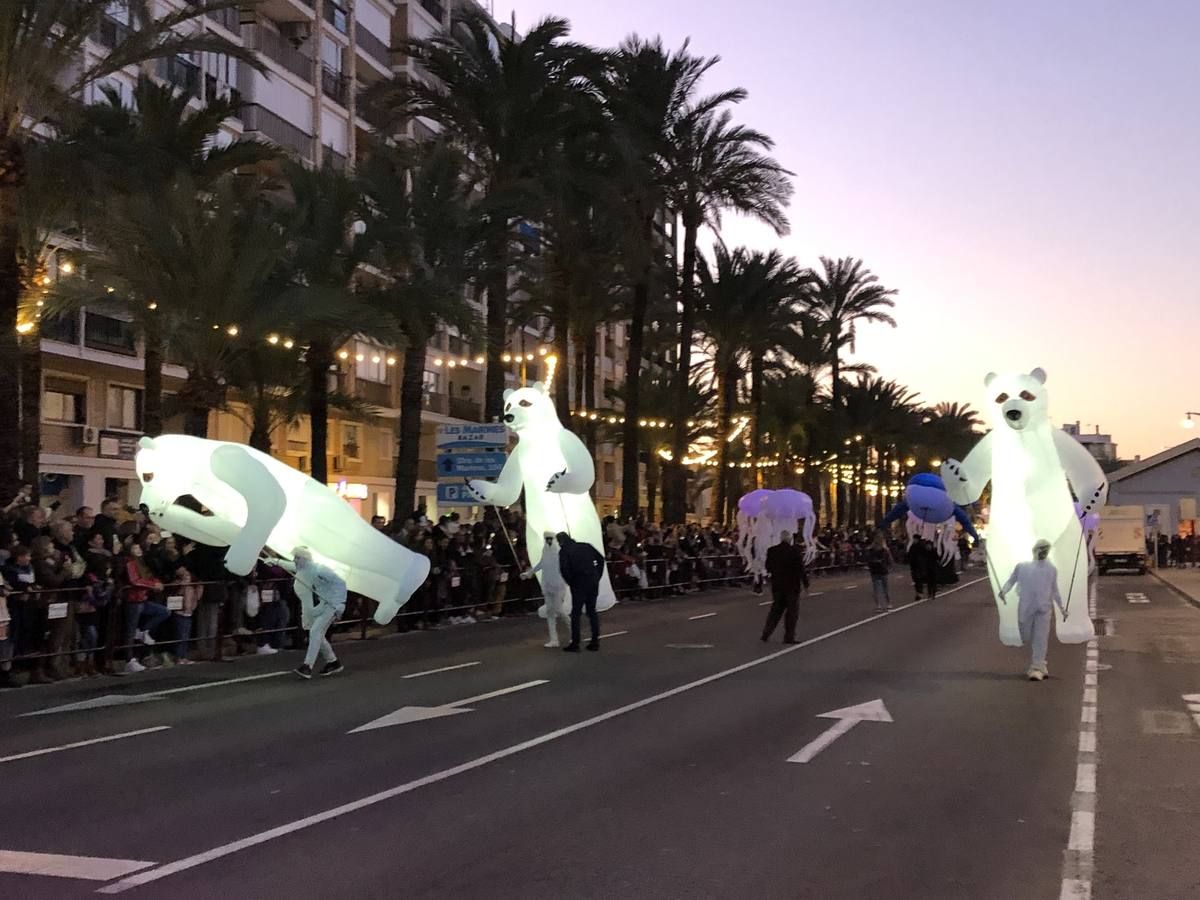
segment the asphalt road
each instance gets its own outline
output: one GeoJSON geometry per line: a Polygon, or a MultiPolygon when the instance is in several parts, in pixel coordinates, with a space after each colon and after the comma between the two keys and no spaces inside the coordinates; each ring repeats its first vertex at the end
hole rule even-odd
{"type": "MultiPolygon", "coordinates": [[[[644,898],[1059,898],[1065,866],[1078,868],[1080,725],[1086,673],[1100,670],[1094,897],[1194,897],[1200,895],[1193,859],[1200,797],[1200,732],[1180,696],[1199,689],[1200,613],[1152,578],[1102,578],[1099,611],[1117,626],[1087,670],[1084,646],[1051,645],[1052,678],[1039,685],[1023,680],[1024,654],[998,644],[992,598],[975,571],[957,592],[876,618],[864,574],[821,578],[802,608],[799,646],[759,642],[765,600],[741,589],[618,607],[601,617],[608,636],[597,654],[546,651],[541,620],[515,619],[339,646],[348,672],[327,680],[302,681],[289,674],[297,654],[0,693],[0,897],[80,897],[100,891],[138,898],[644,898]],[[804,764],[787,760],[840,722],[820,714],[879,700],[893,720],[856,723],[804,764]],[[143,702],[26,715],[71,703],[154,694],[143,702]],[[352,731],[407,706],[407,724],[352,731]],[[91,879],[10,872],[45,864],[91,879]],[[52,748],[131,732],[131,736],[69,749],[52,748]],[[85,856],[100,862],[58,861],[29,854],[85,856]],[[1167,626],[1175,639],[1190,626],[1195,641],[1158,639],[1167,626]],[[1149,603],[1127,604],[1129,591],[1143,592],[1149,603]]],[[[897,571],[892,594],[909,598],[897,571]]]]}

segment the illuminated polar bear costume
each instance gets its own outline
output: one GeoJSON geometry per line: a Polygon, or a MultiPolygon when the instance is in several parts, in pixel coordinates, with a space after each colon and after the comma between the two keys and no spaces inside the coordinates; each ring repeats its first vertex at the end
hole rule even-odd
{"type": "Polygon", "coordinates": [[[979,441],[963,462],[947,459],[940,472],[953,502],[964,505],[976,502],[990,479],[992,486],[986,553],[990,564],[989,574],[999,609],[1001,642],[1011,646],[1021,646],[1016,598],[1001,602],[997,592],[1019,562],[1031,560],[1034,542],[1043,538],[1052,544],[1050,559],[1057,569],[1059,591],[1069,612],[1065,620],[1056,608],[1056,632],[1061,643],[1080,643],[1095,636],[1088,608],[1088,559],[1080,519],[1105,504],[1108,484],[1098,464],[1074,438],[1050,424],[1047,413],[1046,373],[1040,367],[1027,374],[986,375],[993,430],[979,441]],[[1078,515],[1071,494],[1072,489],[1081,504],[1078,515]]]}
{"type": "Polygon", "coordinates": [[[313,559],[328,566],[344,579],[349,590],[377,600],[376,622],[389,623],[425,579],[430,567],[429,559],[404,548],[370,526],[338,494],[299,471],[248,446],[181,435],[142,437],[134,463],[141,485],[141,503],[147,506],[151,519],[165,529],[204,544],[229,547],[224,566],[235,575],[249,574],[265,545],[284,557],[299,545],[311,548],[313,559]],[[204,516],[174,502],[190,494],[213,514],[204,516]]]}
{"type": "MultiPolygon", "coordinates": [[[[526,516],[526,545],[531,565],[536,567],[541,559],[544,532],[566,532],[577,541],[585,541],[604,555],[603,535],[599,518],[589,492],[595,477],[593,460],[581,440],[561,425],[552,401],[540,381],[531,386],[504,392],[504,421],[520,438],[496,481],[472,480],[467,484],[481,502],[495,506],[508,506],[515,503],[524,488],[526,516]]],[[[604,611],[617,603],[606,568],[599,588],[597,610],[604,611]]],[[[539,581],[545,591],[543,575],[538,572],[539,581]]]]}

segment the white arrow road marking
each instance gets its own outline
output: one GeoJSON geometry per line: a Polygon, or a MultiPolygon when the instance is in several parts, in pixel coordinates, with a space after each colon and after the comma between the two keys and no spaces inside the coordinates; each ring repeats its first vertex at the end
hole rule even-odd
{"type": "Polygon", "coordinates": [[[1200,694],[1188,694],[1181,697],[1187,705],[1194,721],[1200,728],[1200,694]]]}
{"type": "Polygon", "coordinates": [[[435,707],[407,706],[349,731],[350,734],[386,727],[471,712],[469,704],[482,702],[486,700],[545,684],[549,680],[541,679],[505,688],[435,707]]]}
{"type": "Polygon", "coordinates": [[[155,863],[147,861],[49,854],[6,850],[0,850],[0,872],[30,875],[36,875],[102,881],[118,878],[155,865],[155,863]]]}
{"type": "Polygon", "coordinates": [[[413,679],[430,675],[472,667],[480,665],[480,660],[467,663],[439,668],[420,672],[413,673],[402,676],[402,679],[413,679]]]}
{"type": "Polygon", "coordinates": [[[132,731],[86,740],[75,742],[53,747],[29,751],[0,758],[0,763],[10,762],[47,754],[96,744],[114,741],[122,739],[171,729],[164,725],[132,731]]]}
{"type": "Polygon", "coordinates": [[[1150,600],[1146,594],[1141,592],[1127,592],[1126,597],[1127,601],[1132,604],[1149,604],[1150,600]]]}
{"type": "MultiPolygon", "coordinates": [[[[133,874],[99,889],[96,893],[114,895],[189,870],[312,827],[470,772],[678,696],[769,663],[812,646],[866,626],[872,622],[928,603],[921,599],[874,617],[857,621],[749,661],[607,711],[489,753],[469,761],[285,823],[184,858],[133,874]]],[[[980,578],[949,589],[942,597],[987,580],[980,578]]]]}
{"type": "Polygon", "coordinates": [[[291,674],[290,670],[209,682],[138,694],[118,695],[106,695],[86,700],[22,714],[17,717],[24,717],[140,703],[158,700],[169,695],[188,692],[232,684],[254,681],[291,674]]]}
{"type": "Polygon", "coordinates": [[[830,718],[840,720],[786,761],[794,763],[808,763],[841,736],[848,732],[862,721],[871,721],[891,723],[893,719],[881,700],[877,699],[865,703],[821,714],[817,718],[830,718]]]}

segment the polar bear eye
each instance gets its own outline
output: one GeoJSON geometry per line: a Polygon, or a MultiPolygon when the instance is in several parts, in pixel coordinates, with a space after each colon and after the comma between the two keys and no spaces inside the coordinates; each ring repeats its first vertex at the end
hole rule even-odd
{"type": "Polygon", "coordinates": [[[995,398],[995,402],[998,404],[1002,404],[1009,399],[1009,395],[1006,393],[1002,393],[995,398]]]}
{"type": "Polygon", "coordinates": [[[525,400],[523,399],[518,402],[521,407],[530,407],[533,405],[531,401],[525,400]]]}
{"type": "Polygon", "coordinates": [[[1019,396],[1023,400],[1027,402],[1032,402],[1036,400],[1036,397],[1028,391],[1022,391],[1019,396]]]}

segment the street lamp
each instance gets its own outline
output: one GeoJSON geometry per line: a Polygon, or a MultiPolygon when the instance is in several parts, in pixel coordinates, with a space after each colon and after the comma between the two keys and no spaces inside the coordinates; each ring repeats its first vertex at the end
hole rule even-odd
{"type": "Polygon", "coordinates": [[[1190,411],[1185,414],[1185,418],[1181,421],[1181,426],[1188,429],[1194,428],[1197,425],[1191,416],[1200,416],[1200,412],[1192,412],[1190,411]]]}

